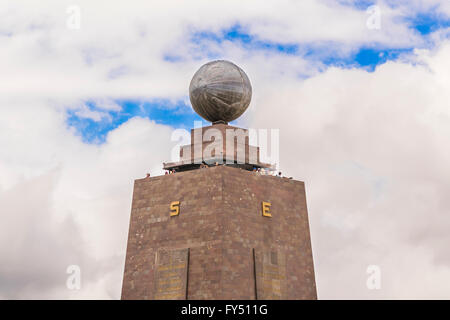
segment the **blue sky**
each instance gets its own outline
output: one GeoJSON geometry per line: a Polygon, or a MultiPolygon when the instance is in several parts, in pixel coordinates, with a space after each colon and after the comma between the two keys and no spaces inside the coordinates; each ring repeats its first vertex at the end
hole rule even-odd
{"type": "Polygon", "coordinates": [[[450,27],[450,19],[439,13],[435,10],[429,11],[431,12],[420,13],[415,16],[410,18],[406,18],[406,20],[412,28],[413,28],[423,35],[427,35],[437,30],[450,27]]]}
{"type": "Polygon", "coordinates": [[[96,106],[95,102],[91,101],[87,101],[85,105],[89,110],[104,113],[105,115],[101,120],[97,121],[91,118],[83,117],[78,116],[76,110],[72,109],[68,111],[67,118],[67,123],[69,127],[73,127],[84,142],[89,143],[100,144],[104,143],[109,132],[134,117],[150,118],[157,123],[168,125],[178,128],[191,129],[187,126],[195,121],[203,120],[182,100],[174,102],[164,99],[158,99],[156,100],[143,102],[130,100],[119,100],[115,101],[122,109],[119,111],[110,111],[106,112],[96,106]]]}
{"type": "MultiPolygon", "coordinates": [[[[249,53],[263,52],[302,58],[312,62],[318,62],[324,65],[325,69],[332,66],[343,68],[358,68],[373,73],[376,67],[389,61],[398,59],[401,55],[413,52],[414,46],[385,46],[377,43],[365,44],[351,50],[345,55],[335,55],[331,48],[343,45],[337,42],[325,43],[316,42],[306,43],[285,43],[268,41],[250,33],[239,22],[233,25],[216,32],[205,30],[191,32],[187,37],[188,41],[186,45],[195,47],[195,52],[190,51],[191,57],[174,52],[164,54],[163,61],[170,63],[182,63],[187,60],[200,60],[206,57],[211,60],[218,59],[228,59],[218,51],[211,49],[211,44],[221,45],[225,43],[233,43],[249,53]],[[197,57],[196,52],[202,52],[197,57]]],[[[178,128],[190,129],[194,121],[201,120],[191,109],[187,93],[175,103],[163,98],[146,101],[120,100],[114,101],[123,109],[119,111],[109,111],[107,116],[98,121],[88,118],[84,118],[77,115],[76,109],[69,110],[67,114],[67,125],[75,129],[77,133],[85,143],[103,144],[108,133],[129,119],[136,116],[149,118],[156,122],[178,128]]],[[[423,38],[425,43],[432,32],[450,27],[450,19],[439,13],[436,6],[426,12],[420,12],[412,16],[401,17],[400,22],[405,25],[423,38]]],[[[358,1],[350,5],[359,10],[365,11],[368,6],[372,5],[374,1],[358,1]]],[[[98,111],[97,107],[93,101],[85,101],[85,105],[92,111],[98,111]]],[[[127,72],[125,66],[119,72],[127,72]]]]}

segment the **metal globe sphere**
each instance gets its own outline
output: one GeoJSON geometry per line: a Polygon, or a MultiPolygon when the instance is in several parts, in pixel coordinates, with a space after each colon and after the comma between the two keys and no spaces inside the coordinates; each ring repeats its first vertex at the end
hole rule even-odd
{"type": "Polygon", "coordinates": [[[217,122],[222,121],[227,123],[236,119],[243,114],[250,104],[252,92],[252,88],[249,79],[243,70],[231,62],[223,60],[217,60],[205,64],[195,73],[191,81],[189,89],[190,100],[194,110],[204,119],[211,122],[217,122]]]}

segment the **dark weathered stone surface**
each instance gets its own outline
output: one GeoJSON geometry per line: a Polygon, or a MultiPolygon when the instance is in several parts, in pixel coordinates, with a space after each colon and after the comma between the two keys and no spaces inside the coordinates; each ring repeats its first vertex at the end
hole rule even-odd
{"type": "Polygon", "coordinates": [[[187,299],[255,299],[258,292],[258,299],[270,298],[293,299],[316,299],[316,291],[304,186],[303,182],[270,176],[264,176],[257,173],[224,166],[218,166],[135,181],[122,295],[122,299],[159,299],[155,292],[158,275],[156,260],[157,251],[166,250],[181,250],[189,248],[189,263],[187,269],[187,299]],[[180,201],[180,215],[169,217],[169,206],[172,201],[180,201]],[[261,201],[270,201],[272,218],[262,216],[261,201]],[[259,281],[267,279],[264,287],[259,281]],[[273,252],[277,255],[274,259],[273,252]]]}

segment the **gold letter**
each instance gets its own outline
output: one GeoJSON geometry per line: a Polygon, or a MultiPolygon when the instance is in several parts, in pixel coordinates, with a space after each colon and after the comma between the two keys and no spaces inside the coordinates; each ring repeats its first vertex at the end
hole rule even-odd
{"type": "Polygon", "coordinates": [[[262,205],[262,215],[268,217],[272,217],[270,210],[271,203],[269,202],[264,202],[263,200],[262,205]]]}
{"type": "Polygon", "coordinates": [[[170,208],[170,216],[175,216],[179,214],[180,210],[179,204],[180,206],[180,201],[173,201],[172,203],[171,201],[170,208]]]}

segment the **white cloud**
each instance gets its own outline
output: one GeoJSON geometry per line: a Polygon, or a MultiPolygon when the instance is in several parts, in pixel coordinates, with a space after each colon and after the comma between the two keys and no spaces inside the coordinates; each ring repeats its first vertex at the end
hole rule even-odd
{"type": "MultiPolygon", "coordinates": [[[[219,32],[238,23],[260,40],[314,45],[321,44],[323,49],[340,56],[363,45],[406,47],[423,45],[423,41],[417,34],[398,21],[406,12],[410,13],[414,7],[403,5],[393,9],[381,3],[382,17],[382,30],[369,30],[366,26],[367,12],[347,6],[339,5],[335,2],[315,1],[264,1],[237,1],[217,2],[213,5],[204,1],[192,1],[183,5],[176,1],[134,1],[133,5],[92,1],[77,1],[81,11],[81,26],[78,31],[66,28],[66,21],[69,17],[65,10],[74,3],[67,1],[46,2],[46,6],[38,6],[32,1],[10,1],[3,9],[0,25],[0,38],[2,71],[0,75],[0,93],[21,97],[26,87],[28,96],[64,99],[109,98],[173,96],[185,96],[186,84],[200,63],[192,60],[196,56],[207,60],[207,52],[189,42],[189,34],[195,31],[219,32]],[[182,63],[170,63],[162,59],[165,54],[180,55],[185,59],[182,63]]],[[[221,46],[211,43],[206,46],[206,51],[217,49],[224,56],[231,55],[236,45],[221,46]]]]}
{"type": "MultiPolygon", "coordinates": [[[[192,31],[217,31],[239,23],[261,40],[300,43],[336,43],[328,49],[341,55],[363,44],[421,47],[423,40],[399,22],[397,18],[420,7],[416,2],[391,9],[381,3],[383,18],[381,31],[376,33],[365,28],[366,12],[322,1],[283,2],[239,1],[216,2],[134,1],[133,5],[80,0],[81,30],[68,30],[66,25],[68,1],[55,1],[39,7],[34,1],[8,1],[0,10],[0,214],[2,221],[0,228],[0,296],[6,298],[119,298],[130,209],[133,179],[161,172],[161,163],[170,159],[170,128],[141,118],[131,119],[110,133],[103,145],[86,145],[66,123],[67,109],[78,110],[78,115],[98,120],[109,111],[120,110],[114,99],[185,98],[191,76],[205,59],[210,50],[236,62],[249,74],[254,90],[252,106],[239,123],[256,127],[281,128],[281,165],[287,174],[306,181],[315,257],[319,297],[393,298],[428,297],[448,298],[449,258],[446,248],[449,219],[445,216],[450,206],[444,195],[448,189],[449,95],[449,44],[444,44],[433,52],[420,49],[400,62],[389,62],[371,73],[360,70],[327,69],[323,64],[275,52],[249,51],[232,42],[207,43],[204,51],[185,37],[192,31]],[[380,264],[383,276],[382,290],[370,293],[365,287],[365,270],[368,264],[380,264]],[[78,263],[82,269],[82,290],[76,293],[65,288],[66,266],[78,263]],[[184,60],[174,63],[163,60],[165,54],[180,55],[184,60]],[[86,101],[95,101],[96,111],[83,107],[86,101]]],[[[443,31],[438,31],[432,37],[437,44],[447,37],[443,31]]]]}
{"type": "Polygon", "coordinates": [[[161,163],[170,156],[170,128],[139,118],[131,119],[108,135],[106,143],[100,146],[84,144],[64,126],[64,119],[55,108],[30,108],[7,112],[3,111],[0,123],[1,132],[0,173],[0,202],[2,223],[0,227],[2,265],[0,269],[1,295],[10,298],[119,298],[129,222],[130,203],[134,179],[144,177],[147,171],[157,174],[162,172],[161,163]],[[82,291],[70,291],[65,286],[67,276],[65,269],[72,264],[80,265],[82,272],[82,291]]]}
{"type": "Polygon", "coordinates": [[[280,127],[281,164],[286,173],[306,181],[318,286],[320,298],[450,298],[450,256],[446,247],[450,239],[447,231],[450,227],[448,191],[450,178],[449,160],[450,126],[448,63],[450,56],[450,42],[434,52],[422,51],[416,58],[426,64],[411,65],[399,62],[389,62],[370,73],[359,70],[345,70],[334,68],[304,81],[292,79],[263,85],[255,90],[255,105],[249,117],[255,127],[280,127]],[[380,265],[384,281],[381,291],[369,291],[365,286],[367,265],[380,265]]]}

